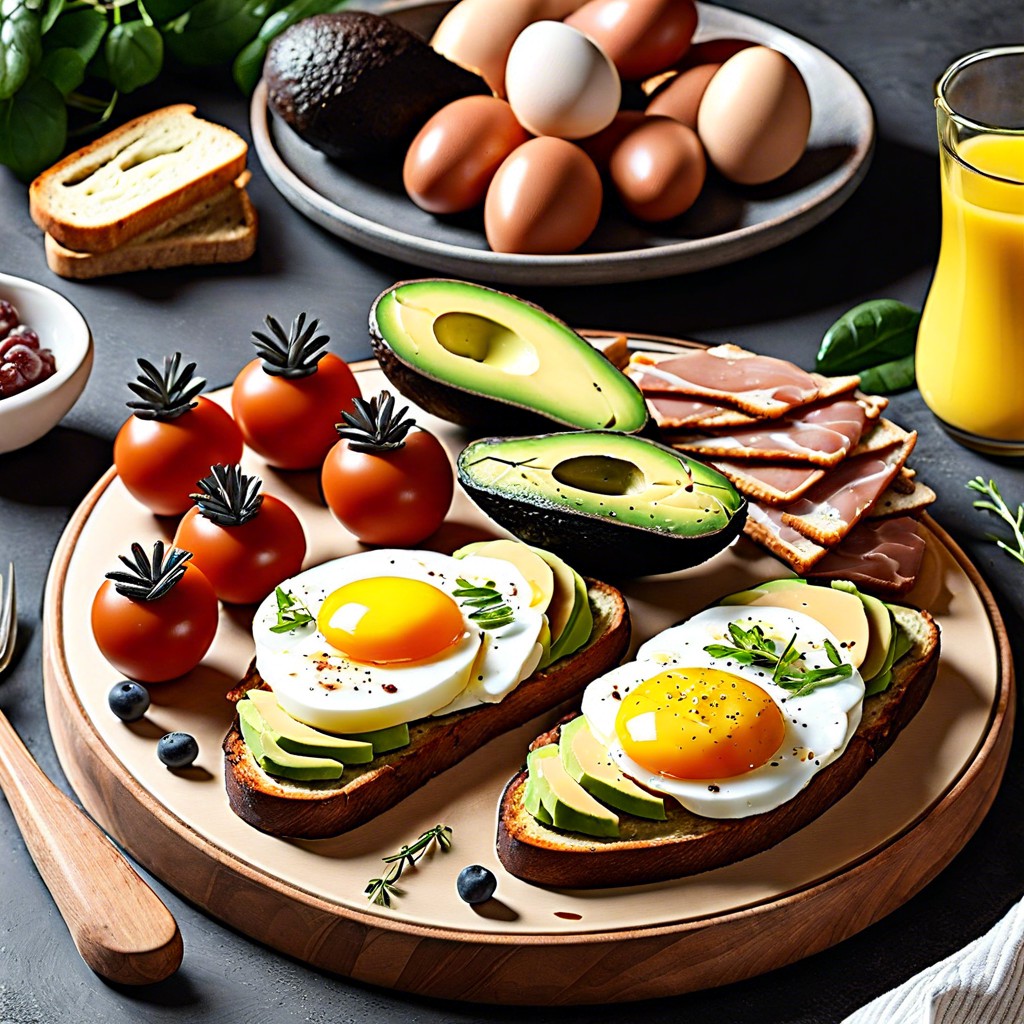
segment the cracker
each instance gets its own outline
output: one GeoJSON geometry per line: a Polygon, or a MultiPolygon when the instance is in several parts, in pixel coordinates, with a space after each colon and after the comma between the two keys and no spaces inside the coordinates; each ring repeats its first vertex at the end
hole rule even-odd
{"type": "Polygon", "coordinates": [[[728,478],[742,494],[771,506],[787,505],[799,498],[811,487],[825,476],[826,469],[811,465],[780,465],[772,463],[738,462],[716,459],[710,464],[728,478]]]}

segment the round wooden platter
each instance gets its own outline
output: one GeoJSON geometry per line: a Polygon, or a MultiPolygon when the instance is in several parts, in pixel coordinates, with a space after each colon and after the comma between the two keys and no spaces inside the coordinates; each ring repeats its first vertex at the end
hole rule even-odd
{"type": "MultiPolygon", "coordinates": [[[[111,715],[105,697],[118,676],[99,654],[89,628],[89,608],[98,583],[134,539],[144,544],[172,536],[174,523],[153,517],[131,498],[111,469],[75,512],[55,555],[45,595],[45,689],[49,723],[63,768],[86,808],[142,865],[211,915],[268,945],[318,967],[391,988],[437,997],[516,1004],[605,1003],[685,992],[750,977],[826,948],[865,927],[900,905],[938,873],[972,835],[992,802],[1007,761],[1014,708],[1011,658],[998,610],[982,579],[950,537],[926,516],[927,556],[918,585],[905,602],[929,608],[942,626],[943,646],[937,681],[920,714],[858,786],[815,822],[762,855],[691,878],[619,890],[553,891],[529,885],[505,873],[494,853],[496,805],[504,784],[523,762],[528,743],[552,720],[545,716],[489,744],[379,818],[340,838],[314,842],[284,841],[256,832],[230,812],[223,787],[220,742],[233,714],[223,695],[243,674],[252,655],[251,608],[223,608],[217,640],[201,666],[183,680],[152,687],[153,705],[144,721],[126,726],[111,715]],[[367,903],[363,887],[382,870],[381,859],[439,821],[453,826],[452,851],[431,856],[402,878],[402,894],[390,910],[367,903]],[[156,759],[156,739],[174,728],[197,736],[201,757],[187,772],[169,772],[156,759]],[[475,908],[457,899],[454,878],[471,862],[489,866],[499,878],[495,899],[475,908]]],[[[685,572],[635,581],[624,587],[634,620],[634,645],[725,594],[785,572],[780,563],[743,539],[704,565],[685,572]]],[[[309,565],[359,548],[320,504],[315,473],[277,473],[247,451],[244,463],[296,509],[307,531],[309,565]]],[[[460,492],[444,527],[425,545],[441,551],[498,532],[460,492]]],[[[420,419],[456,452],[465,440],[455,428],[424,414],[420,419]]],[[[378,369],[360,368],[364,395],[386,385],[378,369]]]]}

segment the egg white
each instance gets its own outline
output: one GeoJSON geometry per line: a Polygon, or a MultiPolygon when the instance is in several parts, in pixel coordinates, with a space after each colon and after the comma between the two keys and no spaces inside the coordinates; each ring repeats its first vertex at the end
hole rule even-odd
{"type": "Polygon", "coordinates": [[[856,668],[849,677],[797,697],[772,682],[770,671],[710,656],[703,647],[718,643],[732,644],[727,627],[730,622],[738,622],[746,630],[757,624],[781,651],[795,634],[807,668],[820,668],[830,665],[824,644],[827,638],[843,656],[839,641],[820,623],[804,613],[771,607],[722,606],[711,608],[645,642],[638,650],[636,658],[587,685],[581,707],[594,733],[624,773],[651,790],[674,798],[686,809],[708,818],[739,818],[770,810],[796,796],[811,780],[815,774],[842,754],[860,721],[865,683],[856,668]],[[751,681],[768,693],[781,711],[786,731],[780,748],[767,763],[743,775],[719,779],[684,780],[667,777],[640,766],[625,753],[616,733],[615,720],[622,698],[643,681],[673,668],[716,668],[751,681]]]}
{"type": "Polygon", "coordinates": [[[542,652],[539,640],[544,616],[530,608],[531,588],[517,568],[505,560],[475,556],[459,559],[433,552],[383,548],[347,556],[311,568],[282,583],[281,587],[304,604],[315,620],[283,634],[270,631],[277,621],[276,595],[270,594],[257,609],[253,623],[257,670],[274,692],[282,708],[299,721],[329,732],[356,733],[386,728],[443,712],[500,700],[535,669],[542,652]],[[472,608],[461,608],[465,627],[461,640],[435,656],[421,661],[387,665],[358,663],[330,644],[317,627],[315,618],[327,595],[350,582],[384,575],[424,581],[451,595],[461,577],[476,585],[492,582],[514,614],[514,621],[498,630],[483,631],[468,618],[472,608]]]}

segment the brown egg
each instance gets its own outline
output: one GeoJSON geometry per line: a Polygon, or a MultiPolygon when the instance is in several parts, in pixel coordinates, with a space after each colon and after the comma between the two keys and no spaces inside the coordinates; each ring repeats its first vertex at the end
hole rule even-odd
{"type": "Polygon", "coordinates": [[[680,60],[688,49],[697,23],[697,13],[693,0],[590,0],[563,20],[591,37],[607,53],[624,79],[642,79],[661,71],[680,60]]]}
{"type": "Polygon", "coordinates": [[[736,183],[750,185],[771,181],[792,168],[805,151],[811,122],[811,104],[806,85],[795,65],[780,52],[756,45],[743,50],[726,61],[707,86],[698,111],[698,133],[710,160],[720,173],[736,183]]]}
{"type": "Polygon", "coordinates": [[[679,215],[691,207],[700,192],[706,176],[706,164],[702,146],[695,132],[677,121],[666,117],[648,116],[643,123],[627,134],[612,153],[609,169],[611,179],[623,203],[633,215],[646,221],[663,221],[679,215]]]}
{"type": "Polygon", "coordinates": [[[433,213],[444,214],[467,210],[483,201],[490,181],[505,158],[529,138],[529,134],[520,126],[507,102],[494,96],[467,96],[443,107],[428,120],[409,146],[403,168],[403,181],[409,197],[420,207],[433,213]]]}
{"type": "Polygon", "coordinates": [[[484,211],[486,237],[492,250],[498,252],[528,254],[554,254],[570,252],[585,242],[597,225],[603,197],[600,176],[593,162],[580,148],[569,141],[554,137],[539,137],[524,143],[507,158],[496,173],[487,192],[484,211]]]}
{"type": "Polygon", "coordinates": [[[600,171],[606,171],[613,151],[626,135],[644,121],[646,115],[641,111],[625,110],[616,114],[611,123],[601,131],[577,142],[591,158],[600,171]]]}
{"type": "Polygon", "coordinates": [[[681,72],[667,85],[655,95],[645,110],[648,115],[667,116],[695,130],[697,126],[697,116],[700,103],[708,84],[721,65],[713,63],[700,65],[681,72]]]}

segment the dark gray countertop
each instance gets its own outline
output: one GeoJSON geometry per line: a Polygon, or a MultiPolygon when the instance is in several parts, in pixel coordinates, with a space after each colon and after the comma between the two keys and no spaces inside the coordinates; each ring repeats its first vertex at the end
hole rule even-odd
{"type": "MultiPolygon", "coordinates": [[[[741,9],[802,35],[840,60],[861,81],[878,114],[879,144],[865,183],[843,209],[809,234],[765,255],[718,270],[635,285],[579,289],[537,288],[519,291],[571,323],[738,343],[809,365],[823,331],[846,309],[867,298],[890,296],[920,306],[927,290],[938,241],[938,173],[930,98],[934,79],[958,54],[1010,41],[1024,29],[1018,0],[846,0],[746,0],[741,9]]],[[[85,394],[61,427],[27,450],[0,457],[0,563],[17,562],[23,636],[19,661],[0,687],[0,704],[46,772],[66,788],[48,733],[41,691],[41,614],[43,581],[60,532],[77,503],[111,460],[111,439],[124,417],[124,387],[140,354],[156,359],[176,348],[196,359],[212,385],[228,383],[250,354],[247,339],[267,311],[284,318],[305,307],[321,315],[339,353],[348,358],[368,356],[365,313],[378,291],[417,269],[358,251],[306,222],[280,198],[253,159],[251,192],[261,217],[259,253],[249,265],[135,275],[80,284],[58,280],[45,267],[41,237],[28,218],[25,187],[0,168],[0,269],[56,287],[84,311],[96,338],[96,365],[85,394]]],[[[82,963],[26,852],[5,801],[0,803],[0,1024],[73,1021],[81,1024],[190,1019],[208,1022],[502,1021],[522,1019],[523,1010],[438,1003],[382,991],[312,971],[225,928],[153,881],[180,923],[186,949],[183,967],[173,979],[147,989],[127,990],[102,984],[82,963]]],[[[536,1022],[622,1020],[803,1024],[839,1021],[857,1006],[982,934],[1024,893],[1024,793],[1020,744],[1015,742],[1006,778],[990,815],[953,863],[927,888],[888,918],[825,953],[745,983],[662,1001],[617,1007],[526,1011],[536,1022]]],[[[959,449],[939,431],[915,391],[894,398],[891,417],[921,434],[912,463],[939,494],[933,515],[967,551],[997,596],[1019,659],[1024,570],[983,538],[993,525],[973,510],[965,481],[978,474],[997,477],[1008,500],[1024,500],[1024,471],[959,449]]],[[[125,116],[173,101],[194,101],[202,114],[248,135],[246,104],[230,84],[192,80],[149,87],[123,107],[125,116]]]]}

